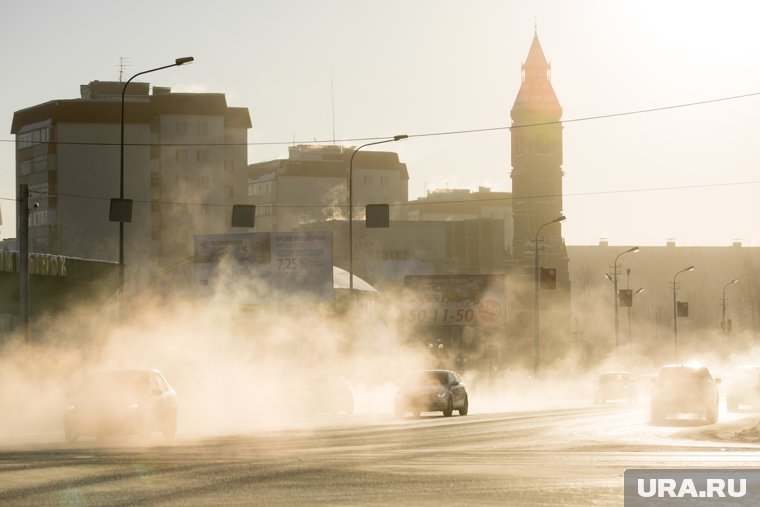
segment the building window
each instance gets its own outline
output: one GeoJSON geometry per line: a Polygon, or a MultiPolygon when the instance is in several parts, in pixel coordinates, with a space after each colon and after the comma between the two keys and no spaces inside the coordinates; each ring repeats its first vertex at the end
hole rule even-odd
{"type": "Polygon", "coordinates": [[[31,174],[32,170],[32,160],[25,160],[20,163],[20,168],[19,170],[21,175],[24,176],[31,174]]]}
{"type": "Polygon", "coordinates": [[[152,201],[151,204],[151,212],[159,212],[160,210],[160,203],[156,201],[152,201]]]}
{"type": "Polygon", "coordinates": [[[156,159],[160,158],[161,150],[161,149],[160,145],[156,144],[151,144],[151,157],[152,159],[156,159]]]}
{"type": "Polygon", "coordinates": [[[197,179],[198,184],[199,188],[209,188],[210,186],[210,180],[209,176],[199,176],[197,179]]]}
{"type": "Polygon", "coordinates": [[[389,176],[380,176],[379,184],[381,187],[390,185],[389,184],[389,176]]]}
{"type": "Polygon", "coordinates": [[[232,160],[225,160],[224,167],[225,173],[233,173],[234,169],[234,164],[232,160]]]}
{"type": "Polygon", "coordinates": [[[42,155],[34,157],[32,164],[32,172],[37,173],[43,172],[47,171],[47,155],[42,155]]]}
{"type": "Polygon", "coordinates": [[[151,174],[150,181],[151,187],[156,187],[160,186],[160,174],[156,171],[152,171],[151,174]]]}
{"type": "Polygon", "coordinates": [[[373,184],[373,177],[370,175],[366,175],[363,177],[364,185],[367,186],[372,186],[373,184]]]}
{"type": "Polygon", "coordinates": [[[161,229],[159,225],[153,225],[151,228],[151,238],[154,240],[158,240],[162,237],[160,233],[161,229]]]}
{"type": "Polygon", "coordinates": [[[234,187],[230,185],[226,186],[227,193],[227,197],[233,197],[234,195],[234,187]]]}
{"type": "Polygon", "coordinates": [[[47,197],[49,186],[47,182],[28,186],[30,193],[38,194],[37,197],[47,197]]]}
{"type": "Polygon", "coordinates": [[[186,162],[187,160],[187,150],[181,149],[176,150],[175,159],[178,162],[186,162]]]}
{"type": "Polygon", "coordinates": [[[182,136],[187,134],[187,122],[183,121],[181,121],[176,123],[176,134],[182,136]]]}
{"type": "Polygon", "coordinates": [[[255,215],[258,216],[263,216],[272,215],[273,213],[273,206],[270,202],[269,204],[256,205],[255,211],[255,215]]]}
{"type": "Polygon", "coordinates": [[[48,223],[48,210],[46,209],[44,210],[40,210],[31,212],[29,216],[29,226],[32,227],[47,225],[48,223]]]}
{"type": "Polygon", "coordinates": [[[51,128],[43,128],[34,130],[17,135],[16,139],[17,149],[21,149],[28,148],[35,145],[49,142],[51,139],[51,128]]]}
{"type": "Polygon", "coordinates": [[[208,163],[209,161],[209,151],[205,149],[201,150],[197,150],[197,162],[200,163],[208,163]]]}
{"type": "Polygon", "coordinates": [[[197,126],[197,135],[200,136],[208,136],[208,123],[206,122],[199,122],[197,126]]]}

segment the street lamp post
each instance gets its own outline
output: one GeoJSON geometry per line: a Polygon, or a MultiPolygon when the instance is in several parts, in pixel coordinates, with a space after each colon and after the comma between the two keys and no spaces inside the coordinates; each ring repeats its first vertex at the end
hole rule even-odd
{"type": "Polygon", "coordinates": [[[615,311],[614,316],[615,344],[616,350],[619,346],[619,309],[618,286],[618,259],[623,255],[629,253],[634,253],[639,252],[639,247],[635,246],[617,255],[614,261],[613,268],[614,299],[614,307],[615,311]]]}
{"type": "Polygon", "coordinates": [[[728,328],[726,320],[726,290],[729,286],[734,284],[738,282],[738,279],[733,279],[733,280],[724,285],[722,293],[722,318],[721,325],[723,336],[722,345],[724,358],[726,358],[728,353],[728,328]]]}
{"type": "Polygon", "coordinates": [[[686,272],[692,272],[695,268],[694,266],[690,266],[686,268],[679,271],[674,275],[673,282],[673,315],[674,325],[673,329],[674,347],[674,361],[678,361],[678,351],[677,328],[677,303],[676,296],[677,292],[676,287],[676,280],[679,274],[686,272]]]}
{"type": "MultiPolygon", "coordinates": [[[[629,345],[631,342],[631,307],[627,307],[628,340],[629,345]]],[[[633,298],[637,295],[643,292],[644,292],[644,288],[640,288],[631,294],[632,297],[631,302],[633,302],[633,298]]]]}
{"type": "Polygon", "coordinates": [[[353,160],[355,155],[363,148],[368,146],[393,142],[408,138],[408,135],[403,134],[393,136],[393,138],[368,143],[358,146],[353,152],[350,158],[349,163],[348,198],[349,198],[348,207],[349,244],[349,295],[353,301],[353,225],[353,160]]]}
{"type": "Polygon", "coordinates": [[[722,294],[722,318],[721,325],[723,334],[727,334],[726,317],[726,290],[729,286],[738,282],[738,279],[734,279],[729,282],[724,286],[722,294]]]}
{"type": "MultiPolygon", "coordinates": [[[[135,74],[126,81],[123,87],[121,97],[120,137],[120,190],[119,199],[123,201],[124,197],[124,128],[125,96],[128,85],[132,80],[141,75],[173,67],[184,65],[193,62],[195,58],[191,57],[185,57],[177,58],[174,63],[140,72],[135,74]]],[[[120,299],[122,295],[124,284],[124,221],[131,221],[131,210],[128,219],[119,220],[119,281],[120,299]]]]}
{"type": "Polygon", "coordinates": [[[539,259],[538,238],[541,230],[546,226],[564,221],[567,218],[563,215],[552,220],[541,225],[536,232],[534,247],[534,362],[533,369],[534,373],[538,373],[540,356],[539,347],[539,259]]]}

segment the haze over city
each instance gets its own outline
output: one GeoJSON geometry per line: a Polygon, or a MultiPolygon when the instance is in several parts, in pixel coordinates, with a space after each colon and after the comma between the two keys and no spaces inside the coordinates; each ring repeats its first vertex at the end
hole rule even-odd
{"type": "Polygon", "coordinates": [[[254,126],[249,132],[249,163],[286,156],[288,144],[335,140],[337,144],[356,145],[366,139],[407,133],[410,138],[391,147],[409,167],[411,200],[439,187],[510,191],[510,110],[521,79],[520,68],[536,30],[551,66],[552,84],[563,108],[564,238],[568,244],[595,244],[604,237],[612,244],[662,245],[671,238],[681,245],[757,245],[759,145],[753,141],[755,116],[760,99],[760,70],[753,61],[760,48],[754,25],[760,10],[754,2],[514,2],[482,1],[473,5],[432,1],[365,3],[342,1],[309,2],[281,1],[208,3],[193,1],[153,3],[134,1],[104,24],[101,3],[87,1],[65,4],[49,1],[3,6],[0,35],[5,52],[0,115],[6,118],[6,133],[0,136],[0,202],[3,238],[15,237],[15,149],[9,126],[15,111],[47,101],[78,97],[79,86],[93,80],[118,80],[189,54],[195,57],[194,65],[149,76],[149,83],[176,91],[224,92],[230,105],[249,108],[254,126]],[[482,129],[486,131],[440,135],[426,135],[482,129]]]}

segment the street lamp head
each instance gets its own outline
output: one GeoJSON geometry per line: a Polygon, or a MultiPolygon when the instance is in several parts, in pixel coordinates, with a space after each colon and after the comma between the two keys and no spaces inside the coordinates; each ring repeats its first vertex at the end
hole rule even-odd
{"type": "Polygon", "coordinates": [[[641,293],[644,292],[645,289],[643,288],[639,288],[639,289],[635,291],[633,295],[636,295],[641,293]]]}
{"type": "Polygon", "coordinates": [[[393,136],[393,140],[396,141],[402,140],[403,139],[407,139],[409,136],[405,134],[401,135],[397,135],[393,136]]]}
{"type": "Polygon", "coordinates": [[[630,252],[633,253],[638,253],[640,250],[641,249],[637,246],[630,248],[626,253],[630,252]]]}
{"type": "Polygon", "coordinates": [[[694,266],[690,266],[688,267],[683,271],[687,271],[690,272],[695,270],[695,267],[694,266]]]}
{"type": "Polygon", "coordinates": [[[734,284],[738,282],[738,279],[733,279],[730,283],[730,284],[734,284]]]}
{"type": "Polygon", "coordinates": [[[194,57],[190,56],[186,57],[182,57],[175,60],[175,66],[179,66],[191,63],[194,61],[194,57]]]}
{"type": "Polygon", "coordinates": [[[564,221],[567,218],[563,215],[561,215],[554,220],[550,223],[556,223],[564,221]]]}

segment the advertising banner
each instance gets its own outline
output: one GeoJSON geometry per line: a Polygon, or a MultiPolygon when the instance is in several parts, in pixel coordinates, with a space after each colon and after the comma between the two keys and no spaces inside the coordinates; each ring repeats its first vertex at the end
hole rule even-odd
{"type": "Polygon", "coordinates": [[[408,322],[412,324],[436,326],[467,326],[490,327],[504,326],[506,321],[506,283],[504,275],[409,275],[404,278],[407,291],[406,314],[408,322]]]}
{"type": "Polygon", "coordinates": [[[248,282],[255,300],[245,303],[256,304],[280,301],[291,296],[309,300],[332,301],[333,295],[332,232],[302,232],[248,233],[213,235],[200,235],[195,237],[195,253],[194,282],[198,292],[223,289],[219,284],[232,283],[244,288],[248,282]]]}

